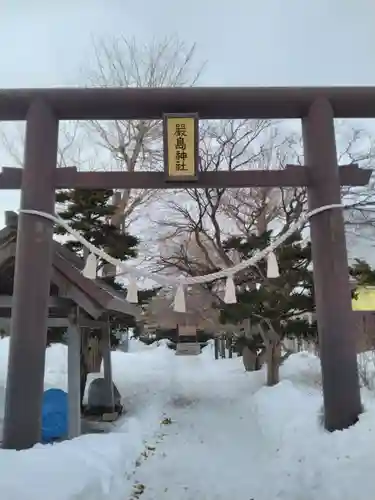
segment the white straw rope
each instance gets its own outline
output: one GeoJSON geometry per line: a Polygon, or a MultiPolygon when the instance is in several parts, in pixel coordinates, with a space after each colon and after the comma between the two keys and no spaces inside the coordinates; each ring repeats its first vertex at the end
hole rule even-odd
{"type": "Polygon", "coordinates": [[[58,216],[41,211],[24,209],[19,211],[25,214],[39,216],[49,220],[62,227],[72,236],[93,254],[111,264],[121,269],[121,273],[140,278],[148,278],[163,286],[186,286],[207,283],[224,278],[232,277],[237,273],[255,264],[266,257],[270,253],[287,240],[288,237],[303,226],[311,217],[327,210],[347,207],[341,204],[329,204],[314,209],[301,216],[299,220],[292,224],[286,232],[277,238],[268,246],[264,249],[258,252],[249,259],[243,261],[238,264],[207,275],[192,277],[182,277],[178,278],[170,277],[135,268],[124,263],[118,259],[112,257],[104,251],[99,249],[84,238],[76,231],[71,228],[68,223],[58,216]]]}

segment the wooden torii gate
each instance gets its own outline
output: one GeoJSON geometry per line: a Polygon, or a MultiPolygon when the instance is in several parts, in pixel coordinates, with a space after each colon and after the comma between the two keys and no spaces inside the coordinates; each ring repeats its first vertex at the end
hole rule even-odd
{"type": "MultiPolygon", "coordinates": [[[[351,165],[338,168],[333,118],[375,118],[375,87],[341,88],[205,88],[130,88],[8,89],[0,91],[0,121],[27,120],[24,169],[4,168],[0,176],[0,189],[21,189],[21,208],[54,213],[55,190],[61,188],[99,189],[108,188],[139,188],[158,189],[187,187],[208,188],[267,186],[307,186],[309,208],[313,209],[324,205],[340,203],[340,185],[358,186],[368,184],[370,173],[351,165]],[[166,179],[163,172],[79,172],[73,167],[56,169],[59,120],[114,120],[161,119],[165,113],[196,113],[200,119],[238,119],[242,118],[273,119],[302,119],[305,166],[289,166],[283,171],[198,172],[194,179],[166,179]]],[[[50,221],[21,212],[19,219],[15,273],[3,442],[4,449],[26,449],[39,441],[40,431],[52,248],[53,227],[50,221]]],[[[314,216],[311,221],[311,233],[318,326],[320,339],[323,382],[325,426],[328,430],[343,429],[357,421],[361,408],[354,333],[349,284],[347,256],[342,209],[336,208],[314,216]]]]}

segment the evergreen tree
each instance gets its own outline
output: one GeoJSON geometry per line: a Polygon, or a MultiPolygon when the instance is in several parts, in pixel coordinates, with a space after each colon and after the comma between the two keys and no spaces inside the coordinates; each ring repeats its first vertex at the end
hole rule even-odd
{"type": "MultiPolygon", "coordinates": [[[[56,202],[65,205],[59,212],[59,216],[68,222],[71,227],[78,232],[87,240],[98,248],[104,250],[113,257],[123,261],[137,256],[137,247],[139,239],[111,224],[111,219],[117,207],[112,203],[113,190],[94,190],[94,191],[75,189],[73,190],[64,190],[57,193],[56,202]]],[[[81,243],[73,239],[65,242],[64,245],[79,256],[83,257],[84,249],[81,243]]],[[[120,315],[113,315],[112,320],[113,329],[124,327],[135,327],[135,323],[130,320],[126,325],[120,315]]],[[[157,293],[158,289],[152,290],[139,290],[139,304],[146,303],[157,293]]],[[[114,276],[101,278],[120,292],[126,290],[123,284],[118,282],[114,276]]],[[[60,235],[68,234],[64,228],[58,227],[55,232],[60,235]]],[[[102,259],[99,263],[99,267],[105,265],[102,259]]]]}
{"type": "MultiPolygon", "coordinates": [[[[356,283],[356,287],[359,286],[375,286],[375,270],[371,268],[371,267],[366,261],[359,259],[355,259],[354,263],[350,269],[350,275],[354,278],[356,283]]],[[[353,292],[355,295],[355,288],[353,292]]]]}
{"type": "MultiPolygon", "coordinates": [[[[263,260],[239,274],[235,279],[237,298],[237,304],[222,304],[221,309],[221,322],[237,324],[249,318],[253,332],[259,331],[259,325],[266,331],[271,327],[281,340],[284,336],[302,338],[317,338],[317,332],[316,323],[311,324],[306,317],[306,313],[313,313],[315,309],[314,300],[314,288],[311,268],[311,245],[303,241],[300,233],[296,232],[288,238],[286,242],[275,250],[279,266],[280,274],[278,278],[270,279],[266,278],[266,262],[263,260]]],[[[252,234],[246,239],[239,237],[229,238],[225,243],[224,247],[227,252],[235,250],[242,260],[249,259],[256,253],[270,244],[271,231],[267,231],[260,236],[252,234]]],[[[257,333],[251,337],[242,337],[239,344],[246,345],[254,352],[264,348],[264,340],[261,334],[257,333]]]]}
{"type": "MultiPolygon", "coordinates": [[[[112,204],[113,190],[96,190],[94,191],[75,189],[61,191],[57,193],[56,201],[66,206],[59,212],[59,216],[63,219],[69,221],[70,226],[77,231],[91,243],[100,249],[105,249],[108,254],[115,258],[122,260],[137,257],[137,246],[139,242],[138,238],[122,231],[116,226],[111,223],[111,218],[115,211],[116,207],[112,204]]],[[[70,240],[65,243],[65,247],[83,257],[83,245],[79,242],[75,240],[70,240]]],[[[63,235],[67,234],[64,228],[58,227],[56,230],[57,234],[63,235]]],[[[105,262],[100,262],[101,266],[105,262]]]]}
{"type": "MultiPolygon", "coordinates": [[[[58,212],[60,217],[68,222],[70,226],[91,243],[100,249],[104,250],[113,257],[123,260],[137,256],[137,246],[139,242],[138,238],[123,232],[111,223],[111,218],[117,208],[112,204],[113,190],[86,190],[74,189],[59,191],[56,196],[56,202],[64,206],[58,212]]],[[[112,333],[117,330],[136,326],[132,318],[112,313],[110,317],[112,333]]],[[[84,258],[84,246],[74,238],[63,243],[67,248],[79,256],[84,258]]],[[[116,289],[125,293],[124,286],[116,281],[115,276],[101,278],[116,289]]],[[[60,235],[69,235],[63,227],[57,227],[55,232],[60,235]]],[[[50,338],[61,338],[62,332],[50,332],[50,338]]],[[[115,334],[111,334],[111,341],[112,345],[118,344],[118,339],[115,334]]],[[[99,268],[104,265],[104,261],[99,259],[99,268]]],[[[96,335],[97,331],[92,333],[96,335]]]]}
{"type": "MultiPolygon", "coordinates": [[[[87,240],[98,248],[104,250],[113,257],[123,261],[137,256],[137,246],[140,239],[123,231],[111,223],[111,219],[117,207],[112,203],[113,190],[94,190],[94,191],[75,189],[73,190],[64,190],[57,193],[56,202],[65,205],[59,212],[60,217],[69,222],[70,226],[87,240]]],[[[117,331],[136,326],[135,319],[111,312],[109,320],[111,327],[111,345],[117,345],[119,341],[116,335],[117,331]]],[[[84,390],[87,379],[87,369],[85,357],[86,347],[81,346],[81,406],[83,400],[84,390]]],[[[84,257],[84,246],[74,239],[66,241],[64,245],[79,256],[84,257]]],[[[109,276],[102,279],[118,290],[125,291],[124,286],[116,280],[115,276],[109,276]]],[[[139,292],[140,302],[146,301],[158,291],[147,290],[139,292]]],[[[64,228],[58,227],[55,232],[60,235],[68,235],[64,228]]],[[[63,331],[55,332],[53,336],[61,339],[63,331]]],[[[90,335],[94,336],[98,335],[98,330],[93,330],[90,335]]],[[[101,260],[98,267],[103,266],[105,262],[101,260]]]]}

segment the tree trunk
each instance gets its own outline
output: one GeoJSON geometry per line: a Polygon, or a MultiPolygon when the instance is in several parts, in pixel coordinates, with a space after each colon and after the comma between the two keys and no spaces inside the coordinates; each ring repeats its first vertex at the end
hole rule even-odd
{"type": "MultiPolygon", "coordinates": [[[[107,262],[103,265],[103,276],[114,276],[116,273],[116,266],[107,262]]],[[[123,223],[123,218],[119,217],[114,215],[112,218],[111,223],[115,225],[120,229],[122,229],[123,223]]],[[[117,206],[120,204],[121,200],[121,192],[117,191],[115,191],[113,195],[113,197],[112,201],[113,205],[117,206]]],[[[107,254],[110,249],[105,247],[105,251],[107,251],[107,254]]]]}
{"type": "Polygon", "coordinates": [[[269,343],[266,348],[267,360],[267,386],[273,386],[279,383],[279,372],[281,356],[281,343],[273,341],[269,343]]]}
{"type": "Polygon", "coordinates": [[[262,348],[261,352],[257,354],[257,369],[261,369],[263,366],[267,361],[267,352],[265,348],[262,348]]]}
{"type": "Polygon", "coordinates": [[[246,346],[244,346],[242,350],[242,358],[244,366],[246,371],[255,371],[256,369],[256,361],[257,355],[246,346]]]}

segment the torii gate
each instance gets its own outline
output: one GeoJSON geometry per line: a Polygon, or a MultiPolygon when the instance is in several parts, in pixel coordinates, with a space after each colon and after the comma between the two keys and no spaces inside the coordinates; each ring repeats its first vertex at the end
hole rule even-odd
{"type": "MultiPolygon", "coordinates": [[[[311,88],[206,88],[121,89],[117,88],[22,89],[0,90],[0,120],[27,120],[24,169],[4,168],[0,176],[0,189],[21,189],[21,208],[54,213],[56,188],[107,189],[143,188],[156,189],[191,187],[193,181],[195,187],[307,186],[309,209],[340,202],[340,185],[367,185],[371,173],[350,165],[338,169],[333,117],[352,118],[375,118],[375,87],[311,88]],[[59,120],[108,120],[161,119],[165,113],[195,113],[202,119],[275,118],[302,118],[305,166],[290,166],[281,171],[198,172],[194,179],[167,180],[162,172],[79,172],[73,167],[56,169],[59,120]]],[[[41,416],[53,229],[50,221],[20,212],[19,217],[9,358],[3,442],[4,448],[25,449],[34,445],[40,438],[41,416]]],[[[343,429],[356,422],[361,408],[344,227],[342,209],[336,208],[314,216],[311,220],[311,232],[316,300],[323,380],[325,427],[329,430],[343,429]]]]}

